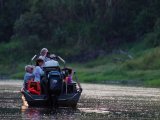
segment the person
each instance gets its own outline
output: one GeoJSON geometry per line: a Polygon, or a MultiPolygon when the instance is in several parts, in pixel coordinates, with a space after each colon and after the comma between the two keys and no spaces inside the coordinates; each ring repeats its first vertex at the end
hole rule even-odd
{"type": "Polygon", "coordinates": [[[43,60],[45,62],[50,61],[48,60],[52,60],[48,57],[49,55],[49,53],[47,48],[42,48],[40,52],[40,54],[39,58],[43,60]]]}
{"type": "Polygon", "coordinates": [[[27,86],[27,90],[32,94],[40,95],[41,91],[40,83],[41,75],[43,74],[43,70],[41,68],[42,64],[43,66],[44,61],[41,59],[37,59],[36,62],[36,66],[33,71],[32,69],[33,72],[34,78],[34,80],[29,80],[27,86]]]}
{"type": "Polygon", "coordinates": [[[66,75],[65,81],[67,84],[72,83],[73,79],[72,78],[73,74],[73,70],[69,68],[68,67],[67,73],[67,77],[66,75]]]}
{"type": "Polygon", "coordinates": [[[39,82],[40,82],[41,78],[41,77],[44,73],[43,69],[42,68],[44,63],[43,59],[38,58],[36,61],[36,66],[33,72],[34,76],[35,76],[34,81],[39,82]]]}
{"type": "Polygon", "coordinates": [[[25,72],[24,79],[24,88],[27,89],[27,84],[29,80],[33,80],[34,78],[33,70],[33,66],[31,65],[26,65],[25,68],[26,74],[25,72]]]}
{"type": "Polygon", "coordinates": [[[50,53],[47,48],[42,48],[40,52],[40,54],[39,58],[44,60],[44,62],[51,61],[49,60],[53,60],[57,61],[57,58],[55,54],[50,54],[50,53]]]}

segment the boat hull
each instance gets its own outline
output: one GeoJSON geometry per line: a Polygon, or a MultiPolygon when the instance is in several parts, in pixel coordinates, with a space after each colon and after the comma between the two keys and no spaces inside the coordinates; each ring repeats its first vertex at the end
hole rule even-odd
{"type": "Polygon", "coordinates": [[[27,102],[29,106],[38,107],[47,106],[51,106],[55,107],[53,106],[64,107],[69,107],[76,108],[78,102],[81,95],[81,93],[82,92],[78,91],[74,93],[64,94],[66,93],[62,94],[58,95],[60,96],[50,95],[51,96],[47,95],[34,95],[30,93],[26,90],[22,90],[22,94],[24,95],[25,99],[27,102]]]}

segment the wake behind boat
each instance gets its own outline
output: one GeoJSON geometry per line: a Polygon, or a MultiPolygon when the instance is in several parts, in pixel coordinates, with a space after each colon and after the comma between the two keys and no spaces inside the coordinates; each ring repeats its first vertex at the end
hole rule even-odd
{"type": "MultiPolygon", "coordinates": [[[[73,70],[64,66],[63,70],[58,66],[54,66],[56,65],[51,62],[53,61],[49,61],[46,65],[47,66],[43,67],[44,75],[42,78],[40,83],[33,80],[30,80],[27,84],[27,90],[24,86],[21,90],[21,94],[22,93],[29,106],[43,106],[62,107],[69,107],[76,108],[78,102],[81,95],[82,89],[75,72],[73,72],[73,76],[74,80],[71,81],[73,82],[69,82],[65,81],[67,77],[69,72],[73,70]]],[[[62,58],[58,56],[58,59],[62,61],[65,65],[65,61],[62,58]]]]}

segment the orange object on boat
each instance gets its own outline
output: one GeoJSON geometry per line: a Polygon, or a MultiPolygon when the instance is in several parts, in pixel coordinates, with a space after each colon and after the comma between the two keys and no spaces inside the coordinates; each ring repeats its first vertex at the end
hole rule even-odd
{"type": "Polygon", "coordinates": [[[31,80],[29,81],[28,82],[28,89],[30,93],[40,95],[41,91],[40,82],[36,82],[32,80],[31,80]]]}

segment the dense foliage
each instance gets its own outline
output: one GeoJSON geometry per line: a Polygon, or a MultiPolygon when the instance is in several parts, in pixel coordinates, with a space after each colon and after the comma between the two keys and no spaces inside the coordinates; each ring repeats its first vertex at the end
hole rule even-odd
{"type": "Polygon", "coordinates": [[[19,19],[20,15],[22,14],[29,9],[29,5],[27,0],[0,0],[0,42],[8,41],[10,40],[12,35],[13,35],[13,29],[15,21],[19,19]]]}
{"type": "MultiPolygon", "coordinates": [[[[50,50],[55,52],[66,56],[73,55],[88,53],[95,53],[99,51],[109,52],[115,49],[132,45],[139,43],[145,43],[143,49],[145,48],[159,46],[160,30],[160,1],[158,0],[92,0],[81,0],[77,1],[73,0],[0,0],[0,37],[1,47],[0,52],[2,56],[12,51],[13,53],[9,58],[28,58],[32,55],[38,52],[42,47],[46,47],[50,50]]],[[[2,62],[4,60],[1,58],[2,62]]]]}
{"type": "Polygon", "coordinates": [[[160,61],[159,63],[160,55],[160,6],[160,0],[0,0],[0,69],[0,77],[4,75],[5,76],[11,75],[13,77],[22,79],[24,74],[24,65],[29,64],[31,58],[34,54],[38,54],[41,48],[46,47],[52,52],[56,54],[61,55],[67,60],[83,60],[85,63],[78,65],[74,64],[73,67],[77,68],[78,74],[81,81],[88,82],[96,81],[96,82],[108,80],[120,80],[124,83],[127,82],[123,80],[139,80],[147,85],[156,86],[160,86],[159,73],[160,61]],[[116,53],[118,49],[127,49],[134,53],[132,60],[125,60],[126,54],[121,55],[116,53]],[[101,56],[94,60],[86,62],[86,61],[96,57],[101,56]],[[112,54],[104,56],[112,51],[112,54]]]}

